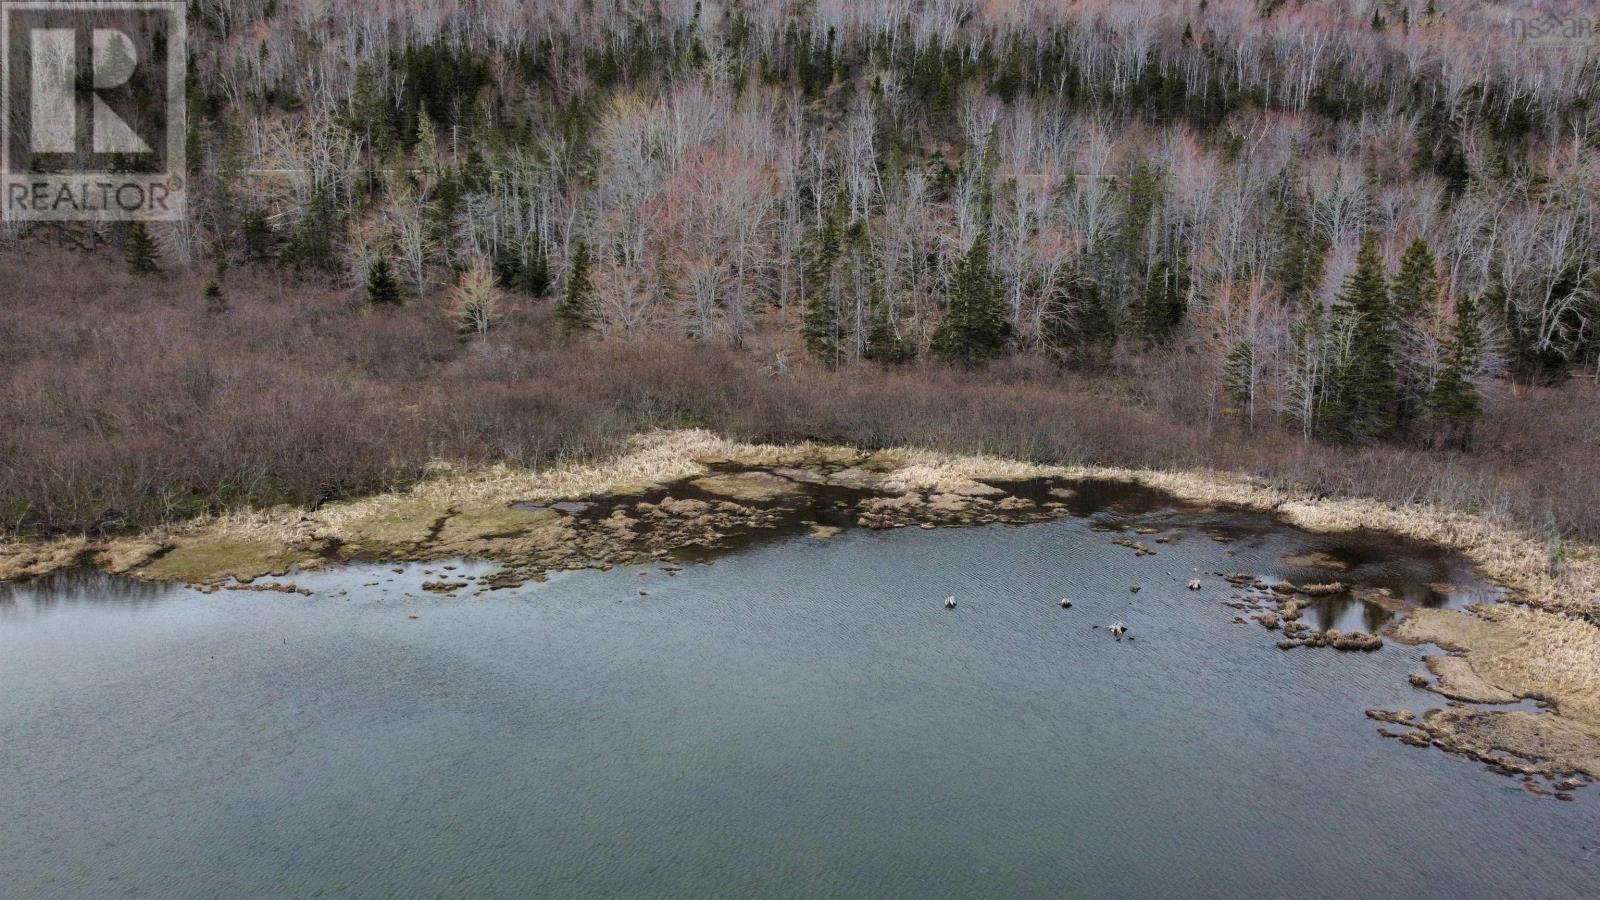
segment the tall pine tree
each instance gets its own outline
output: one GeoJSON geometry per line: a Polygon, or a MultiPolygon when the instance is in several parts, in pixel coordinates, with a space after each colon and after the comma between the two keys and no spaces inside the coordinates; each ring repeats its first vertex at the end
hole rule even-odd
{"type": "Polygon", "coordinates": [[[837,365],[843,359],[842,320],[841,302],[835,277],[835,268],[841,258],[843,245],[844,198],[842,192],[825,216],[811,247],[804,274],[806,292],[802,314],[802,332],[808,352],[829,366],[837,365]]]}
{"type": "Polygon", "coordinates": [[[124,251],[125,259],[131,272],[136,275],[152,275],[160,272],[159,255],[154,241],[149,234],[145,222],[136,220],[129,223],[124,251]]]}
{"type": "Polygon", "coordinates": [[[956,265],[947,311],[933,337],[932,348],[940,357],[971,366],[1003,354],[1011,340],[1013,331],[997,281],[990,267],[988,237],[985,230],[980,229],[971,246],[956,265]]]}
{"type": "Polygon", "coordinates": [[[1323,274],[1323,261],[1328,248],[1327,240],[1316,229],[1310,210],[1310,204],[1293,185],[1286,187],[1277,213],[1282,241],[1276,262],[1276,276],[1286,300],[1296,301],[1307,299],[1320,286],[1323,274]]]}
{"type": "Polygon", "coordinates": [[[1429,311],[1437,301],[1440,289],[1440,284],[1435,257],[1424,238],[1418,237],[1407,247],[1401,258],[1400,264],[1391,288],[1391,296],[1394,315],[1401,320],[1417,317],[1429,311]]]}
{"type": "Polygon", "coordinates": [[[999,166],[998,131],[992,126],[986,139],[978,174],[980,185],[978,229],[971,245],[955,266],[946,312],[932,338],[932,350],[944,359],[970,366],[998,357],[1007,350],[1014,333],[998,280],[993,273],[990,262],[988,229],[993,217],[994,178],[999,166]]]}
{"type": "Polygon", "coordinates": [[[1349,337],[1335,362],[1322,418],[1323,435],[1338,442],[1353,444],[1365,443],[1389,432],[1395,424],[1395,398],[1396,392],[1394,319],[1383,262],[1375,240],[1368,234],[1358,253],[1355,270],[1343,286],[1334,308],[1335,328],[1349,337]]]}
{"type": "Polygon", "coordinates": [[[586,242],[579,241],[574,251],[566,286],[561,299],[557,302],[556,313],[563,330],[569,334],[592,329],[599,317],[594,307],[594,291],[590,271],[592,263],[590,252],[586,242]]]}
{"type": "Polygon", "coordinates": [[[1168,260],[1158,260],[1151,268],[1140,300],[1139,315],[1141,332],[1146,339],[1152,341],[1162,341],[1169,337],[1182,321],[1186,311],[1186,307],[1178,273],[1168,260]]]}
{"type": "Polygon", "coordinates": [[[1257,385],[1257,366],[1255,349],[1252,342],[1247,338],[1235,342],[1226,355],[1224,361],[1224,385],[1229,399],[1244,411],[1245,420],[1253,426],[1257,385]]]}
{"type": "Polygon", "coordinates": [[[400,287],[392,272],[388,259],[380,255],[369,266],[366,283],[367,300],[374,305],[398,305],[401,301],[400,287]]]}
{"type": "Polygon", "coordinates": [[[1428,372],[1420,365],[1419,354],[1405,351],[1421,346],[1425,339],[1425,319],[1436,308],[1441,287],[1435,258],[1426,241],[1418,236],[1407,248],[1401,257],[1399,269],[1391,286],[1391,304],[1396,323],[1398,354],[1396,362],[1396,427],[1403,433],[1421,413],[1426,403],[1428,372]]]}
{"type": "Polygon", "coordinates": [[[1481,402],[1474,380],[1481,363],[1481,336],[1478,305],[1471,296],[1457,299],[1454,326],[1444,351],[1444,365],[1429,397],[1429,415],[1444,430],[1444,445],[1467,449],[1470,444],[1473,423],[1483,416],[1481,402]]]}

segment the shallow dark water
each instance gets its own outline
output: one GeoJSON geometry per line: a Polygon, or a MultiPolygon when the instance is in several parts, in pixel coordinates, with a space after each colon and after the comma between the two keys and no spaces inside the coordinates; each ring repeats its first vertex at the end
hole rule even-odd
{"type": "MultiPolygon", "coordinates": [[[[443,598],[421,592],[431,567],[357,567],[295,578],[316,596],[194,591],[89,579],[14,589],[0,598],[0,897],[211,896],[1265,896],[1581,897],[1600,893],[1600,804],[1539,800],[1471,762],[1377,737],[1365,707],[1438,705],[1405,681],[1424,651],[1391,645],[1374,654],[1276,650],[1274,632],[1232,622],[1231,589],[1211,575],[1199,593],[1183,588],[1195,570],[1302,576],[1277,561],[1282,553],[1317,547],[1358,564],[1343,576],[1399,585],[1425,601],[1444,602],[1421,584],[1471,578],[1457,560],[1375,538],[1316,539],[1247,517],[1152,511],[1147,504],[1039,526],[845,533],[829,542],[791,536],[681,571],[633,568],[566,574],[516,590],[443,598]],[[1093,524],[1176,524],[1154,557],[1136,557],[1093,524]],[[1113,642],[1103,626],[1122,619],[1137,640],[1113,642]]],[[[1373,615],[1349,602],[1329,616],[1373,615]]]]}

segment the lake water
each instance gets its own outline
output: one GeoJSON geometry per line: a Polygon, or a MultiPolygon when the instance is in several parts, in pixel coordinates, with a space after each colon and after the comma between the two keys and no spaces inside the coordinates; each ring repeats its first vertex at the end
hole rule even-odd
{"type": "MultiPolygon", "coordinates": [[[[1277,633],[1235,622],[1228,586],[1208,573],[1198,593],[1183,587],[1196,570],[1291,574],[1278,557],[1296,549],[1325,548],[1358,566],[1348,575],[1437,603],[1425,583],[1471,579],[1460,562],[1379,538],[1316,539],[1249,517],[1145,509],[1126,519],[1111,504],[1097,516],[1022,527],[847,532],[827,542],[793,534],[673,573],[663,566],[568,573],[514,590],[440,598],[418,589],[438,566],[362,566],[294,577],[316,595],[197,591],[90,577],[60,579],[0,593],[0,897],[616,896],[1575,897],[1600,895],[1600,803],[1541,800],[1474,763],[1379,737],[1363,709],[1439,705],[1406,682],[1424,650],[1391,645],[1371,654],[1276,649],[1277,633]],[[1156,522],[1171,540],[1138,558],[1093,524],[1156,522]],[[1103,627],[1119,619],[1136,640],[1115,642],[1103,627]]],[[[1381,624],[1382,614],[1351,603],[1322,609],[1329,622],[1381,624]]]]}

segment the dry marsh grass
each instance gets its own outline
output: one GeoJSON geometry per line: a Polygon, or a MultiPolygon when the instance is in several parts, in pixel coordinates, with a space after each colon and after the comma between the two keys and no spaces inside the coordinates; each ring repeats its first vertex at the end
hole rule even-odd
{"type": "Polygon", "coordinates": [[[1470,614],[1441,610],[1418,610],[1410,613],[1397,629],[1397,637],[1408,642],[1433,643],[1462,655],[1474,674],[1490,685],[1515,695],[1540,697],[1554,702],[1563,716],[1600,728],[1600,630],[1585,622],[1541,610],[1500,604],[1475,608],[1470,614]]]}

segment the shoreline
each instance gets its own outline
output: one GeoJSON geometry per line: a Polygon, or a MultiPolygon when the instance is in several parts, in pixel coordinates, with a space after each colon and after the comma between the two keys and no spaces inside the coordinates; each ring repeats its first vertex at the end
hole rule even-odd
{"type": "Polygon", "coordinates": [[[240,512],[105,540],[70,538],[0,545],[0,581],[22,580],[83,565],[134,578],[191,584],[207,591],[339,563],[486,559],[502,567],[483,589],[514,586],[559,569],[606,568],[726,547],[728,538],[796,526],[767,507],[780,502],[819,512],[798,522],[820,539],[848,524],[872,528],[1040,522],[1070,513],[1067,497],[994,487],[1051,481],[1112,481],[1149,488],[1186,503],[1263,512],[1307,533],[1388,533],[1460,553],[1484,577],[1512,590],[1510,601],[1460,610],[1411,610],[1387,635],[1406,644],[1435,644],[1444,655],[1427,657],[1441,701],[1539,699],[1548,712],[1482,710],[1455,705],[1381,720],[1413,729],[1390,736],[1476,758],[1508,774],[1600,778],[1600,561],[1593,546],[1571,547],[1561,567],[1552,567],[1542,541],[1471,514],[1421,505],[1403,508],[1362,499],[1317,499],[1229,473],[1041,465],[995,457],[906,449],[871,451],[809,443],[786,446],[737,443],[697,429],[641,434],[616,458],[531,471],[499,466],[467,471],[443,467],[409,490],[331,504],[314,511],[284,507],[240,512]],[[850,524],[826,520],[826,509],[845,498],[860,515],[850,524]]]}

